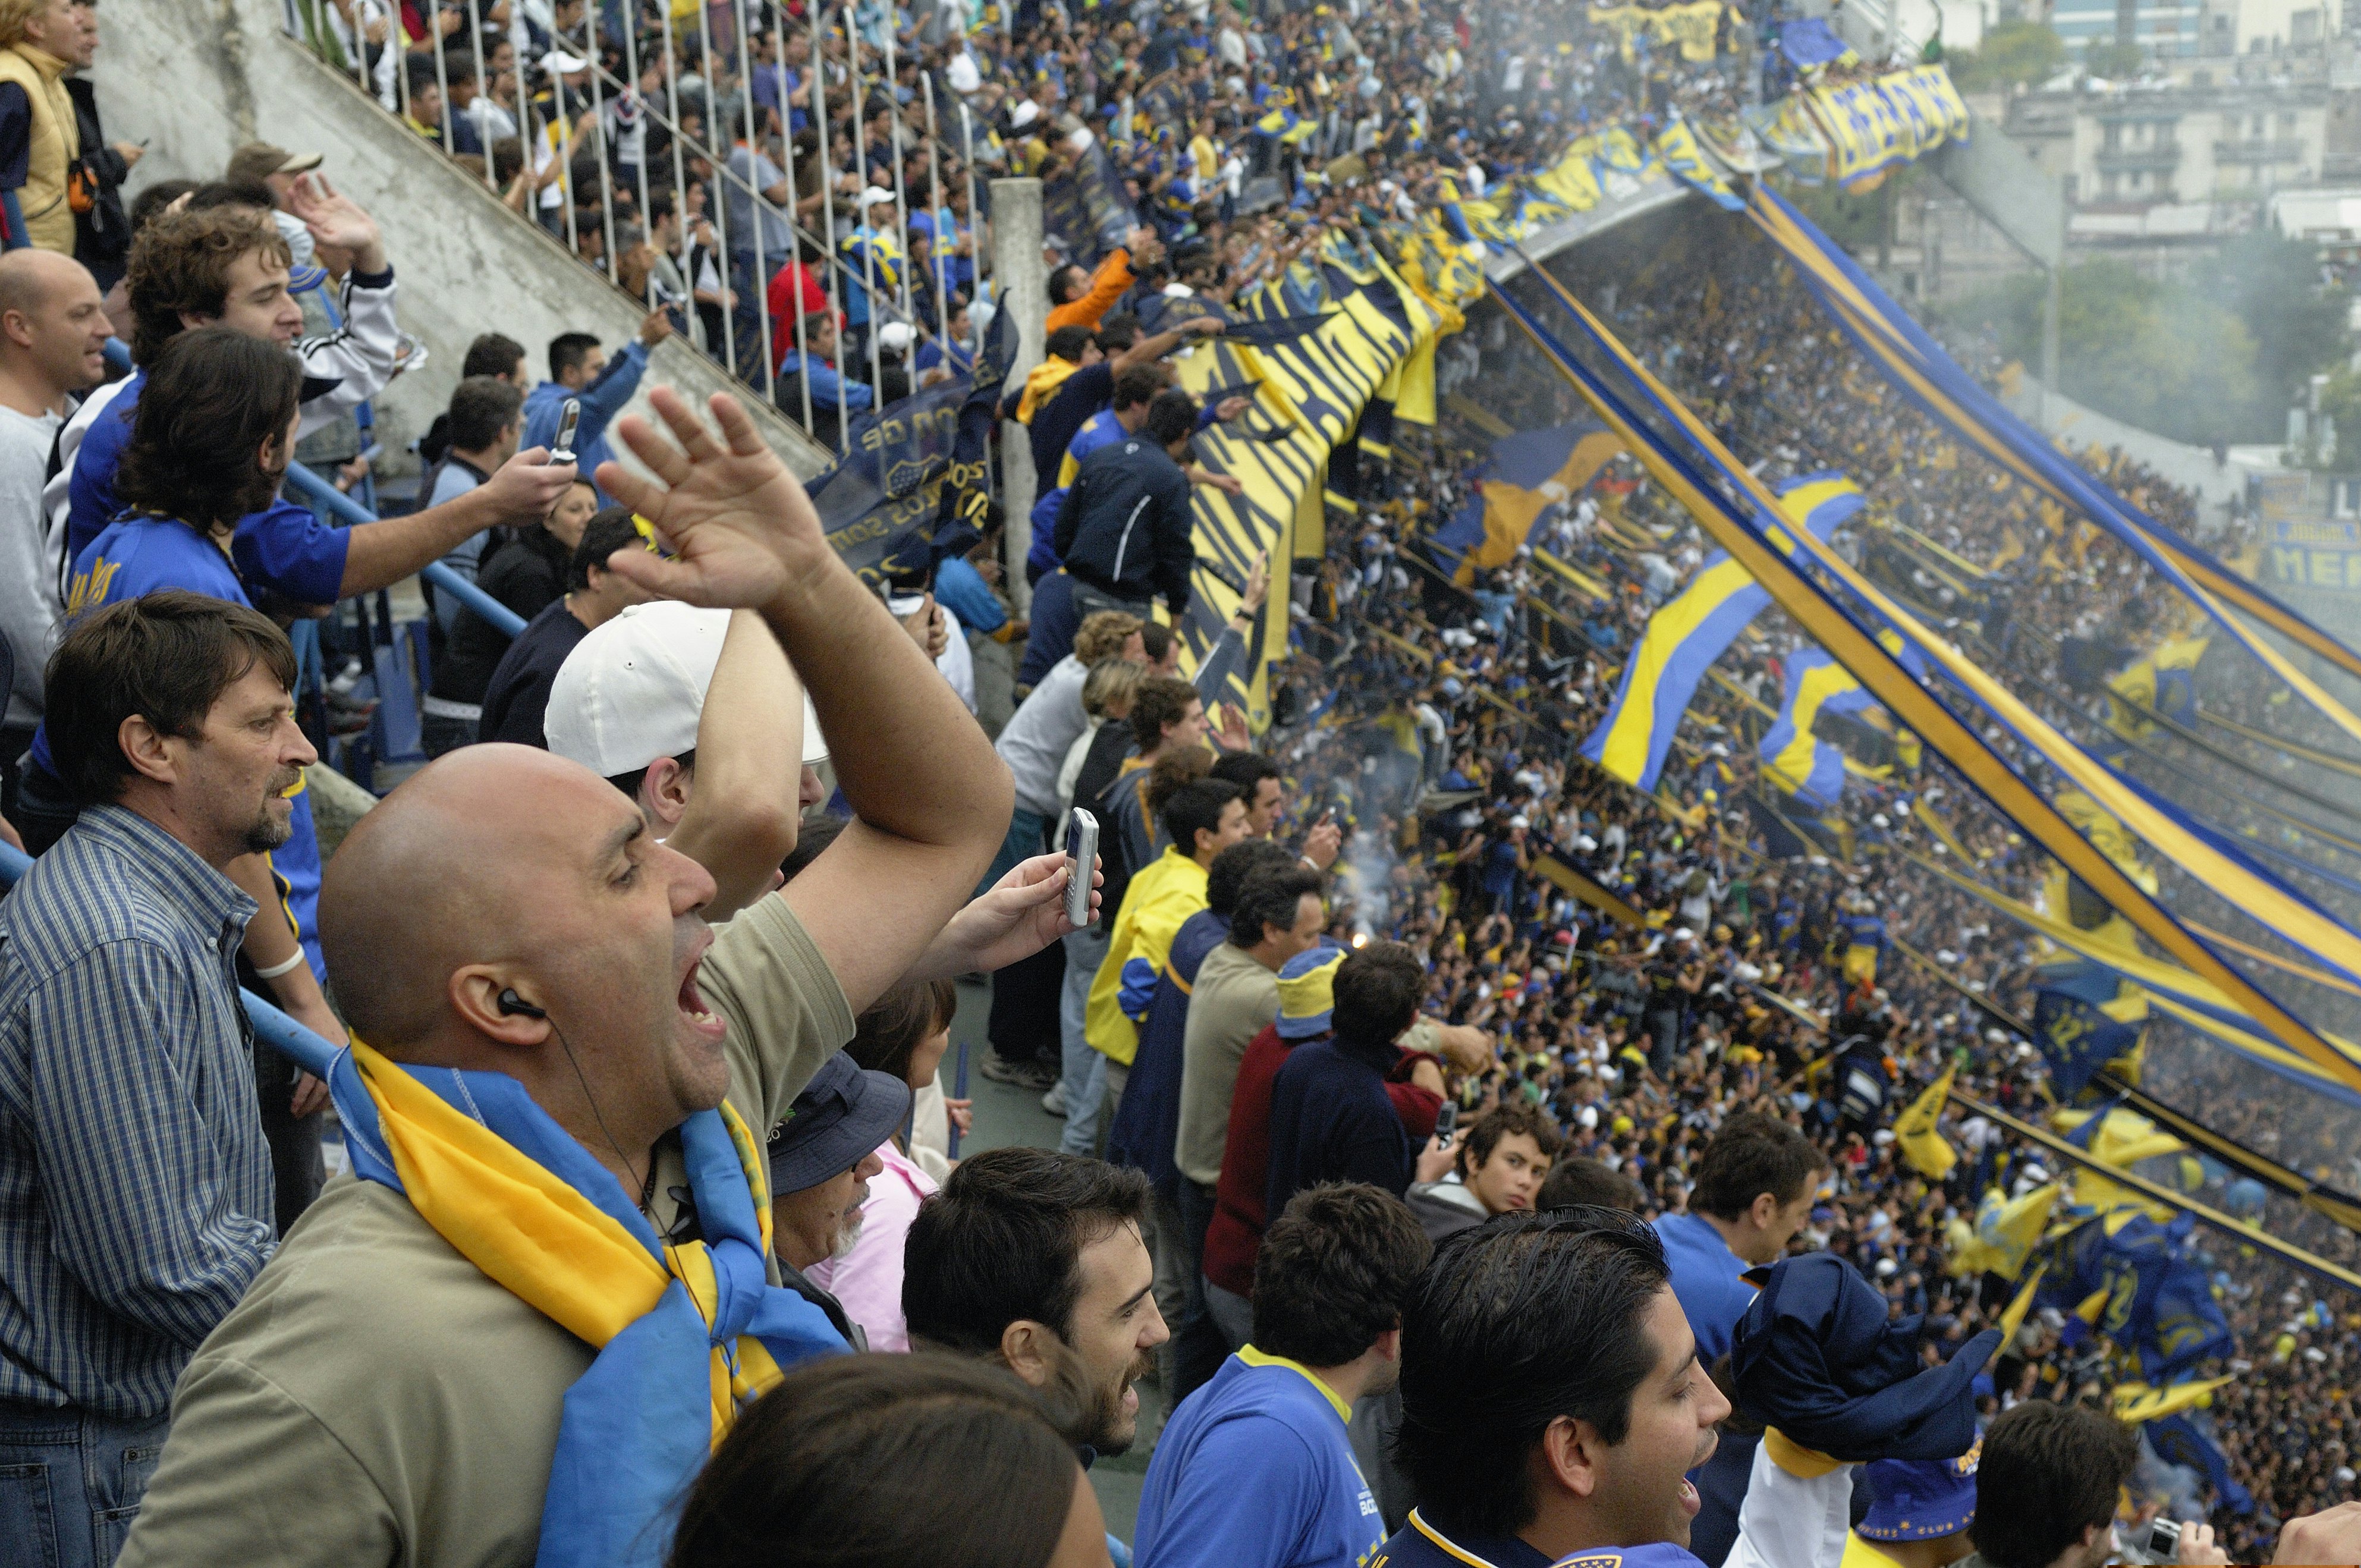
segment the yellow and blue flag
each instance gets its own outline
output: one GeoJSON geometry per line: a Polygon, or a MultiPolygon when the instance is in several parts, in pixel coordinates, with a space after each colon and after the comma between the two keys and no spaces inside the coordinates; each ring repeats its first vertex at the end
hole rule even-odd
{"type": "Polygon", "coordinates": [[[1976,1218],[1974,1240],[1954,1252],[1949,1263],[1953,1273],[1970,1276],[1985,1272],[1996,1273],[2013,1282],[2020,1277],[2031,1254],[2041,1241],[2062,1189],[2054,1181],[2032,1189],[2015,1199],[2007,1198],[1998,1187],[1985,1191],[1976,1218]]]}
{"type": "Polygon", "coordinates": [[[1798,649],[1785,659],[1785,687],[1781,711],[1759,746],[1763,775],[1779,789],[1818,812],[1835,806],[1840,800],[1845,776],[1845,754],[1838,746],[1819,737],[1816,727],[1820,715],[1857,713],[1872,703],[1856,678],[1819,648],[1798,649]]]}
{"type": "MultiPolygon", "coordinates": [[[[1646,792],[1653,789],[1679,723],[1706,672],[1769,601],[1769,595],[1737,561],[1719,550],[1705,562],[1687,587],[1655,611],[1632,654],[1605,719],[1583,745],[1582,754],[1612,775],[1646,792]]],[[[1788,519],[1821,541],[1866,505],[1857,486],[1842,475],[1830,472],[1803,477],[1781,489],[1778,499],[1788,519]]],[[[1774,521],[1765,531],[1779,537],[1783,531],[1774,521]]]]}
{"type": "Polygon", "coordinates": [[[1894,1123],[1897,1144],[1904,1159],[1916,1171],[1932,1180],[1944,1180],[1957,1164],[1957,1154],[1939,1132],[1939,1119],[1956,1072],[1956,1063],[1923,1091],[1894,1123]]]}
{"type": "Polygon", "coordinates": [[[2087,1087],[2092,1078],[2111,1060],[2129,1055],[2138,1043],[2148,1012],[2147,996],[2137,987],[2125,984],[2114,969],[2091,959],[2071,956],[2039,966],[2033,1025],[2036,1040],[2046,1059],[2052,1086],[2061,1102],[2070,1102],[2087,1087]]]}
{"type": "MultiPolygon", "coordinates": [[[[2054,504],[2077,510],[2130,547],[2171,587],[2204,609],[2213,622],[2347,735],[2361,740],[2361,716],[2352,712],[2261,634],[2267,627],[2354,676],[2361,676],[2361,655],[2189,541],[2148,517],[2063,455],[1973,379],[1849,257],[1784,199],[1757,181],[1750,212],[1760,228],[1785,253],[1824,309],[1897,389],[2054,504]]],[[[1840,180],[1872,161],[1861,148],[1835,148],[1832,170],[1840,180]]],[[[1823,113],[1815,123],[1835,142],[1862,127],[1839,125],[1823,113]]]]}
{"type": "Polygon", "coordinates": [[[1529,540],[1541,515],[1551,505],[1577,496],[1620,448],[1620,440],[1597,421],[1581,421],[1570,424],[1501,437],[1494,443],[1479,492],[1431,537],[1440,551],[1458,556],[1461,581],[1473,581],[1473,572],[1507,564],[1529,540]]]}
{"type": "Polygon", "coordinates": [[[2177,1409],[2169,1413],[2145,1420],[2145,1435],[2158,1454],[2166,1464],[2189,1467],[2205,1475],[2213,1486],[2218,1505],[2242,1516],[2254,1513],[2257,1503],[2252,1494],[2233,1475],[2225,1454],[2206,1430],[2186,1409],[2177,1409]]]}
{"type": "Polygon", "coordinates": [[[2185,726],[2195,723],[2197,707],[2194,682],[2195,668],[2210,644],[2210,636],[2165,639],[2148,656],[2132,663],[2107,682],[2108,728],[2127,740],[2143,739],[2157,728],[2149,717],[2151,711],[2185,726]]]}
{"type": "Polygon", "coordinates": [[[1743,211],[1745,205],[1705,151],[1686,121],[1676,117],[1655,137],[1654,149],[1666,170],[1729,212],[1743,211]]]}
{"type": "Polygon", "coordinates": [[[2136,1354],[2143,1379],[2153,1386],[2169,1385],[2206,1358],[2235,1354],[2235,1342],[2207,1271],[2187,1255],[2196,1216],[2185,1212],[2162,1224],[2135,1206],[2101,1215],[2062,1244],[2071,1265],[2052,1304],[2103,1294],[2104,1304],[2096,1326],[2136,1354]]]}
{"type": "Polygon", "coordinates": [[[1535,273],[1655,412],[1681,433],[1677,448],[1632,410],[1622,395],[1567,353],[1525,307],[1495,287],[1493,296],[1609,425],[1623,434],[1650,472],[1725,547],[1776,588],[1782,608],[1850,669],[1895,716],[1974,779],[1984,795],[2169,954],[2221,988],[2290,1050],[2350,1086],[2361,1090],[2361,1049],[2325,1037],[2216,951],[2091,845],[1981,732],[1956,715],[1876,640],[1879,623],[1902,632],[2029,753],[2037,754],[2189,872],[2346,979],[2361,979],[2361,938],[2263,873],[2225,839],[2201,831],[2125,775],[2112,773],[1955,647],[1929,637],[1915,617],[1833,549],[1805,533],[1784,534],[1763,522],[1779,500],[1546,269],[1535,273]],[[1720,483],[1754,502],[1752,513],[1716,491],[1720,483]],[[1808,554],[1815,576],[1789,556],[1808,554]]]}

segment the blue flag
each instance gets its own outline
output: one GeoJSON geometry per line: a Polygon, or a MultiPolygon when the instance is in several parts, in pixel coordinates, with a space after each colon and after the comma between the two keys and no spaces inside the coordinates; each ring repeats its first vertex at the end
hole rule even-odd
{"type": "Polygon", "coordinates": [[[2168,1464],[2187,1467],[2207,1476],[2215,1491],[2217,1504],[2243,1516],[2255,1512],[2254,1496],[2232,1475],[2225,1454],[2189,1412],[2182,1411],[2145,1422],[2146,1436],[2158,1456],[2168,1464]]]}
{"type": "MultiPolygon", "coordinates": [[[[2039,966],[2033,1023],[2036,1040],[2047,1060],[2053,1088],[2062,1101],[2072,1101],[2106,1062],[2127,1054],[2141,1036],[2140,1024],[2117,1016],[2132,1009],[2120,996],[2124,985],[2114,970],[2092,959],[2080,958],[2039,966]]],[[[2134,996],[2142,1015],[2146,999],[2134,996]]]]}

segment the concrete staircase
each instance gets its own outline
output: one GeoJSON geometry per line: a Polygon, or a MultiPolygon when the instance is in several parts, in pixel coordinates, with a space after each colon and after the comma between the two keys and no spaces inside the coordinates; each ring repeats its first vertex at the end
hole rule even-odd
{"type": "MultiPolygon", "coordinates": [[[[336,189],[358,201],[380,222],[401,285],[401,323],[432,350],[427,367],[397,378],[377,402],[379,436],[391,460],[445,407],[469,342],[494,330],[523,343],[537,371],[544,343],[563,331],[592,331],[611,349],[631,339],[644,313],[640,302],[606,281],[418,137],[287,32],[287,0],[109,0],[99,16],[103,39],[93,75],[108,138],[148,142],[129,190],[163,178],[218,179],[236,146],[256,139],[324,155],[324,170],[336,189]]],[[[657,349],[632,408],[643,413],[649,386],[669,383],[700,405],[711,391],[735,392],[751,410],[771,445],[797,475],[809,479],[829,465],[831,454],[676,334],[657,349]]]]}

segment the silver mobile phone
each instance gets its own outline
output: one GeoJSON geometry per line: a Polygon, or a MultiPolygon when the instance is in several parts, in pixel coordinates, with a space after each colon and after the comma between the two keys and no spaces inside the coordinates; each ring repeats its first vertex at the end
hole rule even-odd
{"type": "Polygon", "coordinates": [[[578,399],[567,399],[562,406],[559,426],[548,459],[552,464],[575,462],[574,442],[579,421],[580,403],[578,399]]]}
{"type": "Polygon", "coordinates": [[[1066,916],[1070,923],[1079,928],[1092,925],[1091,896],[1100,826],[1092,812],[1076,806],[1070,814],[1064,847],[1071,868],[1069,883],[1064,892],[1066,916]]]}

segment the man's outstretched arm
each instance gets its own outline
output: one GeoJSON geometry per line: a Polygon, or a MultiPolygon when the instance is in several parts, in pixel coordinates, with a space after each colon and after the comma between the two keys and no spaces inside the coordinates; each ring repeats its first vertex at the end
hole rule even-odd
{"type": "Polygon", "coordinates": [[[348,597],[382,588],[413,574],[480,531],[499,524],[534,525],[548,516],[577,475],[574,464],[551,464],[544,450],[537,447],[517,454],[484,484],[450,501],[410,515],[356,526],[350,530],[340,596],[348,597]]]}

